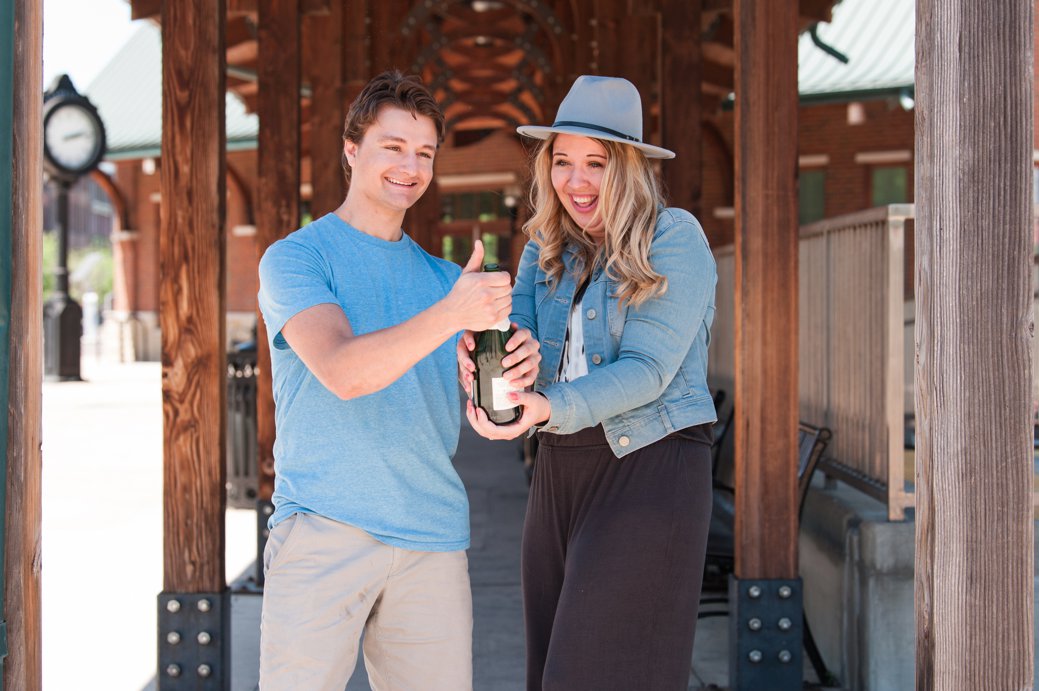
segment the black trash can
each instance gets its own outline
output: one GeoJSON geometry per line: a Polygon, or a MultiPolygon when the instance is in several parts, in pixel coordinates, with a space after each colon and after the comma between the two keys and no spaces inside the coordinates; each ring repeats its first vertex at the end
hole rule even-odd
{"type": "Polygon", "coordinates": [[[255,347],[245,347],[227,353],[227,429],[226,433],[227,457],[227,506],[232,508],[255,509],[258,492],[258,461],[256,407],[256,367],[257,357],[255,347]]]}

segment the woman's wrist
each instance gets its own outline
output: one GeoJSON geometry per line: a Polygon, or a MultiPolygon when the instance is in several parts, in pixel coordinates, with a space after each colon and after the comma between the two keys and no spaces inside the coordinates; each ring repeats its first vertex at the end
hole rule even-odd
{"type": "Polygon", "coordinates": [[[540,429],[544,427],[548,422],[551,416],[551,405],[549,400],[547,396],[543,393],[538,391],[532,392],[542,397],[548,407],[549,413],[544,419],[538,422],[534,423],[533,427],[536,429],[540,429]]]}

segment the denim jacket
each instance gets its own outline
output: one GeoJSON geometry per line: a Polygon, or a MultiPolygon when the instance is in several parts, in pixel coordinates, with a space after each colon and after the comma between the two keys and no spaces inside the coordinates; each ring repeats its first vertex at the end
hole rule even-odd
{"type": "Polygon", "coordinates": [[[563,435],[602,423],[612,451],[619,457],[646,446],[677,430],[718,419],[706,381],[708,343],[715,310],[716,265],[702,228],[692,214],[677,208],[660,209],[650,250],[652,268],[667,278],[667,291],[636,308],[628,305],[620,309],[615,284],[600,267],[592,276],[583,297],[583,328],[588,374],[568,383],[554,382],[561,360],[571,303],[577,289],[573,269],[578,256],[572,247],[563,252],[564,270],[554,290],[549,288],[545,272],[538,265],[539,246],[529,240],[522,254],[513,291],[513,321],[530,331],[541,344],[542,365],[534,387],[551,402],[551,416],[542,429],[563,435]]]}

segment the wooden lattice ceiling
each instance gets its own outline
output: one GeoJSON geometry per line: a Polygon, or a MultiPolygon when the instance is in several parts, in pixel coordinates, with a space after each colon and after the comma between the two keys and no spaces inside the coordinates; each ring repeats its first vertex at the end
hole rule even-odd
{"type": "Polygon", "coordinates": [[[443,0],[417,4],[408,15],[402,33],[421,35],[423,47],[412,64],[411,71],[423,75],[444,107],[450,128],[466,123],[484,126],[503,125],[512,127],[544,120],[546,76],[561,70],[558,47],[565,31],[552,8],[537,0],[518,2],[503,0],[443,0]]]}
{"type": "MultiPolygon", "coordinates": [[[[541,122],[575,75],[596,70],[601,52],[610,48],[597,42],[595,29],[589,30],[605,5],[625,5],[631,13],[666,13],[666,0],[362,0],[365,27],[343,37],[350,42],[364,34],[364,54],[373,55],[372,41],[390,41],[392,57],[407,63],[398,65],[424,77],[442,103],[451,129],[481,129],[541,122]],[[566,63],[583,48],[575,44],[586,41],[587,66],[566,63]]],[[[733,0],[702,0],[701,46],[703,103],[706,111],[714,110],[733,90],[735,65],[733,0]]],[[[226,44],[228,89],[240,96],[251,111],[257,108],[258,0],[227,0],[226,44]]],[[[798,0],[802,27],[830,19],[835,0],[798,0]]],[[[328,14],[333,3],[347,0],[298,0],[300,15],[314,17],[328,14]]],[[[131,0],[133,18],[159,18],[162,0],[131,0]]],[[[310,91],[304,86],[301,95],[305,124],[310,91]]],[[[388,65],[371,65],[376,72],[388,65]]]]}

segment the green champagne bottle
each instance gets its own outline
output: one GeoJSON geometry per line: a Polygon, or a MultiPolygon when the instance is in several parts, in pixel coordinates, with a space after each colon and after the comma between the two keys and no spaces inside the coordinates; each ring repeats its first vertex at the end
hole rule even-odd
{"type": "MultiPolygon", "coordinates": [[[[508,319],[504,319],[493,328],[476,334],[476,346],[472,355],[476,368],[473,379],[471,395],[474,405],[483,409],[492,422],[499,425],[507,425],[519,419],[522,411],[517,404],[508,399],[507,394],[516,389],[504,377],[504,368],[501,360],[507,355],[506,344],[514,332],[508,319]]],[[[499,271],[498,264],[486,264],[483,271],[499,271]]]]}

